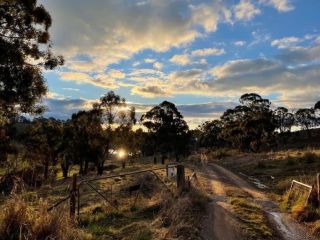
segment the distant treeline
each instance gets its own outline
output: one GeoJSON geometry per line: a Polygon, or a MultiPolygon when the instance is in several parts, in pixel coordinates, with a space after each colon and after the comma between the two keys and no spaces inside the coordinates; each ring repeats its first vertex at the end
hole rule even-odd
{"type": "Polygon", "coordinates": [[[219,120],[208,121],[199,126],[199,132],[197,133],[199,138],[199,145],[202,147],[232,147],[237,148],[243,151],[250,151],[255,152],[261,150],[261,147],[267,149],[275,145],[275,136],[290,134],[292,128],[295,127],[306,131],[310,137],[310,129],[314,128],[320,125],[320,101],[313,106],[315,107],[298,109],[296,112],[290,112],[286,107],[278,107],[275,109],[271,109],[271,102],[267,99],[262,98],[261,96],[255,93],[249,93],[241,96],[239,100],[240,104],[234,108],[226,110],[222,115],[219,120]]]}
{"type": "Polygon", "coordinates": [[[138,157],[145,156],[158,156],[175,158],[178,162],[181,157],[186,155],[191,151],[201,147],[212,148],[236,148],[248,152],[255,152],[271,148],[275,145],[277,136],[289,134],[293,126],[297,126],[309,132],[311,128],[320,125],[319,117],[320,101],[312,108],[299,109],[293,114],[283,107],[272,109],[270,101],[255,93],[245,94],[239,98],[240,105],[225,111],[219,120],[208,121],[204,123],[195,130],[190,130],[185,120],[174,104],[166,101],[154,107],[142,116],[139,122],[146,130],[134,126],[137,122],[134,108],[127,105],[125,99],[111,91],[102,97],[99,102],[95,103],[90,110],[76,112],[69,120],[63,121],[52,118],[36,118],[31,121],[21,116],[11,118],[1,129],[0,148],[1,152],[0,161],[10,171],[14,170],[20,166],[19,162],[28,163],[27,165],[33,169],[42,168],[44,180],[48,178],[51,170],[60,165],[64,177],[67,177],[71,165],[79,165],[79,174],[86,174],[90,169],[95,169],[98,174],[102,174],[105,168],[105,161],[114,157],[112,153],[118,149],[124,149],[128,154],[127,160],[132,161],[138,157]]]}

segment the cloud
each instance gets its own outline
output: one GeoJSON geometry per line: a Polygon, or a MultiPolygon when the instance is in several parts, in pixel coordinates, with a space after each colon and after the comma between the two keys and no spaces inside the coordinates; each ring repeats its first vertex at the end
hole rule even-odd
{"type": "Polygon", "coordinates": [[[309,64],[313,62],[318,61],[320,60],[320,41],[318,44],[316,41],[315,45],[308,47],[293,47],[289,49],[287,49],[278,56],[278,58],[285,62],[289,64],[309,64]]]}
{"type": "Polygon", "coordinates": [[[271,6],[278,10],[280,12],[286,12],[294,10],[294,6],[291,4],[290,0],[260,0],[261,3],[271,6]]]}
{"type": "Polygon", "coordinates": [[[241,47],[245,45],[246,43],[246,41],[238,41],[234,42],[234,45],[237,46],[241,47]]]}
{"type": "Polygon", "coordinates": [[[131,93],[133,94],[137,94],[147,98],[162,97],[170,97],[171,95],[170,93],[163,88],[160,87],[155,85],[151,85],[147,86],[136,86],[132,88],[131,93]]]}
{"type": "Polygon", "coordinates": [[[92,76],[86,73],[74,72],[61,72],[59,75],[62,81],[63,80],[68,81],[72,81],[78,84],[91,84],[102,88],[109,89],[115,89],[119,87],[116,82],[115,79],[111,78],[111,76],[104,74],[98,74],[94,76],[92,76]]]}
{"type": "Polygon", "coordinates": [[[107,74],[108,77],[111,78],[117,79],[121,79],[125,78],[126,75],[122,71],[114,69],[111,69],[107,74]]]}
{"type": "Polygon", "coordinates": [[[61,0],[50,1],[46,0],[41,1],[52,15],[54,22],[51,32],[53,42],[55,43],[55,50],[59,53],[64,55],[66,59],[66,66],[71,71],[102,73],[110,65],[125,60],[129,59],[137,53],[146,49],[150,49],[159,52],[165,52],[174,47],[181,47],[186,45],[203,36],[203,30],[207,33],[216,31],[219,22],[226,21],[229,14],[227,9],[220,0],[205,1],[204,3],[190,4],[181,0],[167,1],[149,0],[145,1],[133,0],[102,1],[96,0],[91,1],[79,0],[71,0],[67,1],[61,0]],[[74,60],[74,57],[80,54],[86,54],[91,59],[82,61],[74,60]]]}
{"type": "Polygon", "coordinates": [[[295,46],[299,43],[302,42],[302,39],[295,37],[284,37],[286,38],[276,39],[271,42],[271,46],[275,46],[281,49],[285,48],[289,48],[290,47],[295,46]]]}
{"type": "Polygon", "coordinates": [[[62,88],[63,90],[70,91],[78,92],[81,90],[77,88],[62,88]]]}
{"type": "Polygon", "coordinates": [[[252,4],[250,0],[240,0],[239,4],[235,6],[233,10],[235,15],[236,19],[241,20],[247,21],[250,20],[261,13],[260,9],[259,9],[253,4],[252,4]]]}
{"type": "Polygon", "coordinates": [[[157,61],[154,59],[147,58],[143,60],[147,63],[153,63],[157,61]]]}
{"type": "Polygon", "coordinates": [[[241,59],[239,60],[233,60],[226,63],[221,66],[216,67],[212,69],[212,74],[217,77],[220,78],[233,77],[245,74],[255,74],[268,70],[275,70],[279,67],[279,63],[271,60],[265,59],[258,59],[254,60],[246,59],[241,59]]]}
{"type": "Polygon", "coordinates": [[[155,62],[153,65],[154,68],[158,70],[161,70],[163,68],[163,64],[159,62],[155,62]]]}
{"type": "Polygon", "coordinates": [[[207,56],[213,55],[217,55],[217,56],[225,54],[225,50],[224,49],[212,48],[206,48],[204,49],[198,49],[191,52],[192,56],[202,57],[207,56]]]}
{"type": "Polygon", "coordinates": [[[187,54],[183,54],[181,55],[175,55],[170,59],[170,63],[171,62],[178,65],[186,65],[190,64],[190,59],[188,55],[187,54]]]}

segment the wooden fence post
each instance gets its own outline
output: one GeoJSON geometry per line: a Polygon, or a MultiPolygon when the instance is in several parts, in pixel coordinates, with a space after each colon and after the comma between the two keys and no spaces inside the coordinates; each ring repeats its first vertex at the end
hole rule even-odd
{"type": "Polygon", "coordinates": [[[70,219],[73,224],[75,219],[76,203],[77,187],[77,174],[73,174],[72,185],[71,184],[70,199],[70,219]]]}
{"type": "Polygon", "coordinates": [[[177,165],[177,188],[179,189],[183,189],[185,185],[185,170],[183,165],[177,165]]]}
{"type": "Polygon", "coordinates": [[[317,173],[317,194],[318,202],[318,206],[320,206],[320,173],[317,173]]]}

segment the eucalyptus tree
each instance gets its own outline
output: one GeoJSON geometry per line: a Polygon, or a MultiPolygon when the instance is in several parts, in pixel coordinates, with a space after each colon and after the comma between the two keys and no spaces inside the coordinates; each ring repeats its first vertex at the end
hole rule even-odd
{"type": "Polygon", "coordinates": [[[224,143],[225,142],[221,139],[220,134],[222,130],[222,125],[223,127],[222,121],[218,120],[215,120],[211,121],[207,121],[200,125],[198,129],[199,129],[200,133],[199,140],[200,146],[205,147],[219,147],[223,146],[224,143]]]}
{"type": "Polygon", "coordinates": [[[250,94],[245,94],[240,97],[239,101],[242,105],[237,106],[233,109],[229,109],[225,111],[221,117],[221,120],[223,124],[223,128],[220,135],[223,139],[229,142],[234,146],[246,151],[258,151],[263,143],[268,143],[269,139],[270,140],[275,129],[275,124],[273,120],[272,114],[272,110],[270,109],[271,103],[268,99],[264,99],[259,95],[255,93],[248,93],[250,94]]]}
{"type": "Polygon", "coordinates": [[[311,133],[310,132],[310,128],[316,126],[317,119],[316,118],[315,110],[312,108],[303,108],[298,110],[297,110],[294,116],[295,116],[295,121],[298,126],[307,131],[308,136],[310,137],[311,133]]]}
{"type": "Polygon", "coordinates": [[[154,107],[146,113],[141,116],[141,123],[147,128],[149,133],[152,137],[154,146],[154,150],[155,152],[159,151],[163,156],[167,153],[174,153],[178,161],[179,156],[187,151],[190,137],[188,130],[189,130],[188,126],[182,115],[173,103],[165,101],[160,104],[154,107]]]}
{"type": "MultiPolygon", "coordinates": [[[[64,154],[70,156],[75,164],[79,164],[80,168],[79,173],[81,174],[85,174],[88,172],[89,162],[93,162],[99,171],[100,158],[104,154],[106,137],[103,130],[101,120],[101,111],[97,109],[93,109],[88,111],[80,111],[72,115],[71,119],[66,123],[66,133],[64,141],[64,154]]],[[[66,167],[67,161],[63,167],[66,167]]]]}
{"type": "Polygon", "coordinates": [[[116,141],[115,133],[112,128],[118,129],[117,133],[121,132],[122,136],[128,136],[121,139],[124,141],[128,140],[132,126],[136,123],[135,112],[135,107],[128,107],[125,99],[116,94],[112,90],[106,94],[100,98],[100,101],[94,104],[93,108],[100,111],[101,117],[101,124],[105,125],[106,127],[104,131],[105,138],[104,145],[104,154],[100,158],[98,162],[98,174],[103,174],[103,169],[104,163],[110,151],[111,147],[116,147],[115,143],[116,141]]]}
{"type": "Polygon", "coordinates": [[[0,140],[0,150],[3,154],[2,158],[6,158],[8,149],[7,147],[10,140],[6,131],[11,119],[13,119],[17,114],[22,113],[37,114],[43,112],[44,108],[39,102],[41,102],[41,97],[46,94],[47,88],[45,80],[42,73],[43,69],[52,69],[64,63],[62,56],[54,56],[50,39],[49,30],[52,24],[51,16],[45,8],[37,3],[37,0],[1,0],[0,3],[0,126],[3,137],[0,140]]]}
{"type": "Polygon", "coordinates": [[[49,29],[52,24],[51,16],[45,8],[37,3],[37,0],[2,0],[0,3],[0,114],[4,117],[9,117],[17,112],[34,113],[40,113],[44,108],[38,104],[47,89],[45,81],[42,75],[42,69],[53,69],[59,65],[63,64],[63,58],[54,56],[52,52],[52,45],[50,41],[49,29]]]}
{"type": "Polygon", "coordinates": [[[26,147],[26,154],[31,164],[38,163],[42,164],[44,173],[44,179],[48,179],[49,169],[50,165],[55,166],[58,160],[58,156],[60,147],[62,142],[63,130],[63,123],[59,120],[52,118],[47,119],[45,118],[37,118],[31,123],[31,127],[27,133],[25,134],[24,143],[26,147]]]}
{"type": "Polygon", "coordinates": [[[290,113],[287,108],[283,107],[278,107],[273,111],[273,115],[277,129],[279,129],[279,132],[282,133],[286,132],[290,132],[292,127],[293,126],[295,121],[294,116],[294,114],[290,113]]]}

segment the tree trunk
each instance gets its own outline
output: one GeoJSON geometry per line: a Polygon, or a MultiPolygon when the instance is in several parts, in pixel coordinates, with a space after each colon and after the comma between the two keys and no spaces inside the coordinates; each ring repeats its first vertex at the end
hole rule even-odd
{"type": "Polygon", "coordinates": [[[104,161],[102,161],[98,163],[97,166],[97,173],[98,175],[102,175],[103,174],[104,166],[104,161]]]}
{"type": "Polygon", "coordinates": [[[84,175],[86,175],[88,172],[88,167],[89,163],[88,159],[85,159],[84,171],[84,175]]]}
{"type": "Polygon", "coordinates": [[[47,159],[44,164],[44,180],[47,180],[48,179],[49,171],[49,162],[47,159]]]}
{"type": "Polygon", "coordinates": [[[69,177],[68,176],[69,167],[69,163],[67,160],[61,163],[61,167],[64,179],[65,178],[69,177]]]}

